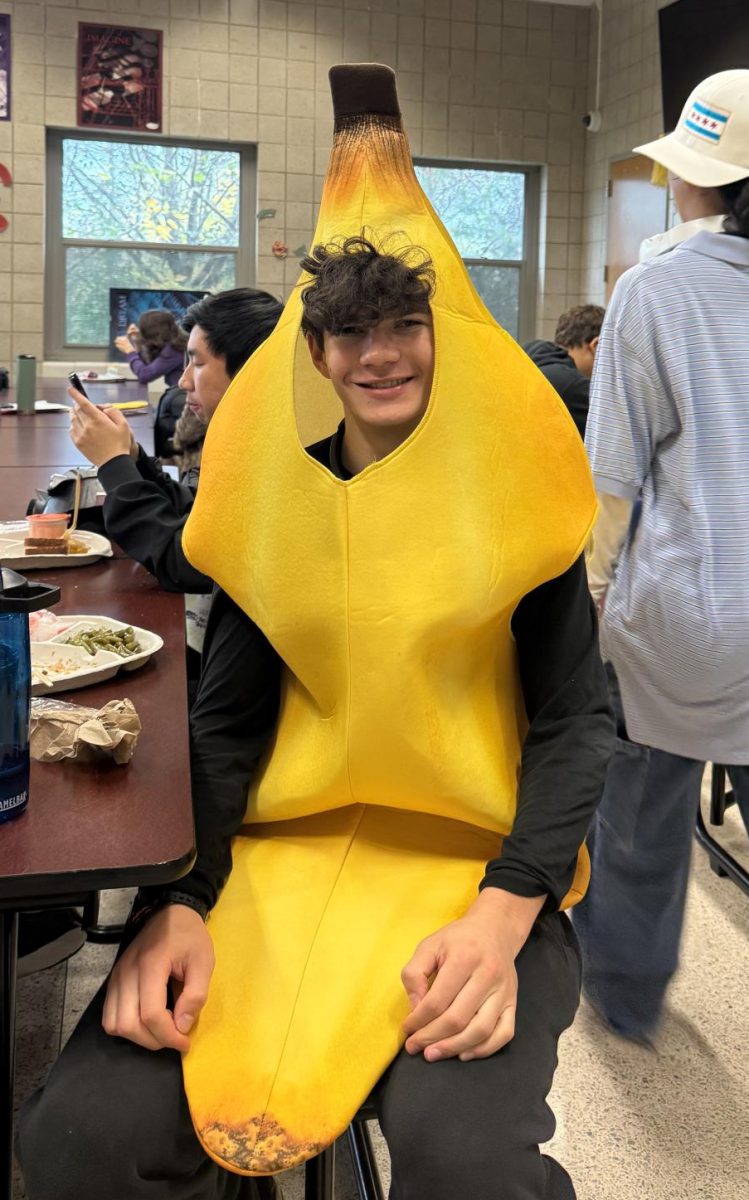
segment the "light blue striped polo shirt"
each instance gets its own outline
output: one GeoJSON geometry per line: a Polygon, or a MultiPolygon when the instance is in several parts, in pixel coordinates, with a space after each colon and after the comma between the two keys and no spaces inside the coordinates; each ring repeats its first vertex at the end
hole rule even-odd
{"type": "Polygon", "coordinates": [[[720,233],[700,232],[671,252],[634,267],[619,280],[605,320],[595,362],[586,443],[598,491],[643,501],[639,522],[624,547],[607,598],[602,623],[602,649],[618,672],[629,736],[635,741],[690,758],[749,764],[749,240],[720,233]]]}

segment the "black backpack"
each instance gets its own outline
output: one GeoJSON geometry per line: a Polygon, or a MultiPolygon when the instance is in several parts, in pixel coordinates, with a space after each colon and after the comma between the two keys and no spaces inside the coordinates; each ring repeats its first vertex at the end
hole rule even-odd
{"type": "Polygon", "coordinates": [[[177,386],[173,386],[166,389],[159,399],[154,424],[154,452],[157,458],[168,459],[174,455],[172,440],[177,422],[186,402],[186,392],[177,386]]]}

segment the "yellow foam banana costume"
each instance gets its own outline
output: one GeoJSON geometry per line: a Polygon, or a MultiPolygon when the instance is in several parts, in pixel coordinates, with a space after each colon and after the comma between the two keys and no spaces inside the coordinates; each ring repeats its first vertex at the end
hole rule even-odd
{"type": "MultiPolygon", "coordinates": [[[[207,1152],[220,1164],[245,1174],[271,1174],[303,1161],[339,1135],[399,1048],[408,1005],[399,976],[419,940],[463,913],[472,901],[485,866],[513,824],[521,749],[526,724],[509,621],[520,598],[567,569],[581,552],[595,516],[594,494],[581,441],[560,400],[479,300],[453,244],[417,183],[399,117],[393,72],[381,66],[333,68],[335,139],[314,241],[326,242],[366,229],[426,248],[438,274],[433,304],[436,356],[432,393],[425,419],[397,451],[344,482],[306,455],[299,440],[295,408],[316,404],[327,383],[316,374],[300,335],[301,301],[296,289],[275,331],[237,377],[209,427],[198,497],[183,537],[189,559],[218,582],[264,631],[286,665],[276,737],[248,801],[247,822],[233,846],[233,871],[209,923],[218,958],[210,994],[183,1064],[194,1125],[207,1152]]],[[[581,897],[588,880],[584,851],[567,904],[581,897]]]]}

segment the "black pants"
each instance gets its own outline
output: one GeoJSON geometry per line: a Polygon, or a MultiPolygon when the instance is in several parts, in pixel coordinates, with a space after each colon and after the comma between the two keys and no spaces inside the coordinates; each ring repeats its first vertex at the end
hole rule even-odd
{"type": "MultiPolygon", "coordinates": [[[[519,996],[515,1038],[491,1058],[463,1063],[454,1058],[431,1064],[401,1052],[375,1088],[375,1101],[392,1160],[393,1198],[404,1200],[452,1200],[461,1194],[473,1200],[574,1200],[575,1192],[567,1172],[537,1148],[552,1136],[556,1122],[546,1101],[556,1065],[558,1036],[572,1023],[579,999],[580,958],[568,918],[555,913],[539,919],[517,961],[519,996]]],[[[19,1120],[18,1150],[29,1200],[244,1200],[255,1194],[251,1181],[223,1170],[205,1156],[194,1134],[183,1089],[180,1055],[170,1050],[153,1053],[105,1034],[100,1025],[104,988],[91,1004],[43,1087],[25,1106],[19,1120]]]]}

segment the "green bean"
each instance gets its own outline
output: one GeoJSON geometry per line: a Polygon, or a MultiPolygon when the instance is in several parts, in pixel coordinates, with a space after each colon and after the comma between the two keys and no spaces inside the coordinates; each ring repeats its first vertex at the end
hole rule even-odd
{"type": "Polygon", "coordinates": [[[141,647],[136,638],[132,627],[128,626],[118,631],[108,627],[84,629],[66,639],[66,644],[82,646],[92,657],[99,650],[104,650],[115,653],[122,657],[129,657],[139,652],[141,647]]]}

